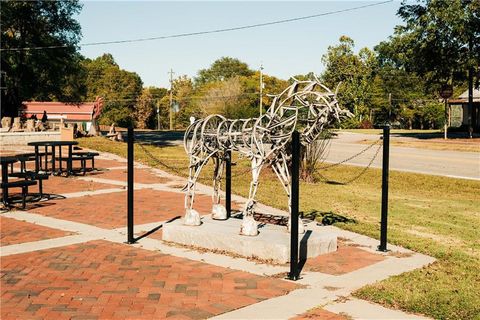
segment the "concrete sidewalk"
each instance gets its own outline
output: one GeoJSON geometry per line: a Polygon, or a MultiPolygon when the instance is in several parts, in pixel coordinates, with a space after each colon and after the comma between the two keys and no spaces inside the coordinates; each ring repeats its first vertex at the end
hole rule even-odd
{"type": "MultiPolygon", "coordinates": [[[[8,319],[64,319],[159,319],[163,318],[190,319],[218,318],[227,319],[351,319],[422,319],[420,317],[389,309],[350,297],[353,291],[365,285],[433,263],[433,258],[391,245],[389,253],[376,252],[377,240],[329,226],[318,226],[311,222],[307,227],[315,232],[333,232],[341,239],[338,251],[307,261],[298,282],[284,280],[289,265],[262,263],[256,260],[170,245],[161,240],[162,224],[183,214],[183,193],[181,189],[185,180],[162,171],[137,164],[135,175],[135,231],[138,236],[150,233],[133,245],[126,245],[126,180],[125,159],[102,153],[96,165],[105,169],[99,173],[73,178],[52,177],[45,185],[45,192],[64,196],[65,199],[51,200],[31,205],[24,211],[17,210],[1,214],[1,319],[8,319]]],[[[210,214],[212,188],[199,184],[199,195],[196,199],[196,207],[203,214],[210,214]]],[[[262,205],[258,208],[263,212],[285,215],[282,211],[262,205]]],[[[234,206],[240,207],[246,199],[234,195],[234,206]]]]}

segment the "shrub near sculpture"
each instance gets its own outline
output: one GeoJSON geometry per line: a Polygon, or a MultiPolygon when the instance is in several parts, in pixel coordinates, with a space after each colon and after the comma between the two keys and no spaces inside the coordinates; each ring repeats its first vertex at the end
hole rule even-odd
{"type": "MultiPolygon", "coordinates": [[[[225,207],[220,204],[220,185],[226,156],[228,151],[237,151],[251,160],[252,180],[250,184],[249,196],[243,211],[243,219],[240,234],[254,236],[258,234],[257,222],[253,218],[255,199],[260,173],[263,167],[268,165],[272,168],[288,195],[290,208],[290,183],[291,137],[294,130],[300,130],[302,144],[309,144],[317,139],[325,126],[330,125],[351,114],[347,111],[340,108],[337,101],[337,93],[332,91],[315,79],[311,81],[295,81],[279,95],[274,96],[271,105],[265,114],[258,118],[240,119],[227,119],[220,115],[212,115],[196,121],[187,128],[184,138],[184,146],[190,160],[188,183],[186,187],[184,224],[193,226],[200,225],[200,214],[193,208],[196,182],[203,167],[212,159],[214,165],[212,218],[217,219],[227,219],[227,213],[225,207]]],[[[303,223],[299,220],[299,232],[303,233],[303,223]]],[[[288,230],[290,231],[291,219],[291,214],[288,223],[288,230]]]]}

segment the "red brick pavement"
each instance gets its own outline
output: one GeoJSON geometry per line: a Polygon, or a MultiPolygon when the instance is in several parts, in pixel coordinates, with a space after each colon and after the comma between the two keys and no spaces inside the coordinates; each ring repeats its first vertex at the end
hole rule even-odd
{"type": "Polygon", "coordinates": [[[0,245],[3,246],[28,242],[36,241],[61,237],[72,234],[72,233],[46,227],[26,222],[0,216],[0,245]]]}
{"type": "Polygon", "coordinates": [[[306,262],[304,269],[306,271],[311,271],[325,273],[333,275],[339,275],[351,272],[379,262],[385,259],[382,255],[371,253],[353,246],[339,245],[337,251],[314,258],[309,258],[306,262]]]}
{"type": "MultiPolygon", "coordinates": [[[[93,225],[104,228],[112,228],[123,227],[126,225],[127,203],[127,192],[117,192],[105,194],[58,200],[50,200],[41,204],[42,206],[28,210],[28,211],[51,217],[93,225]]],[[[135,190],[134,197],[134,215],[135,225],[165,220],[184,215],[184,195],[179,193],[160,191],[149,189],[135,190]]],[[[195,207],[200,213],[207,214],[211,212],[211,197],[196,195],[195,207]]]]}
{"type": "MultiPolygon", "coordinates": [[[[152,173],[147,169],[135,169],[134,174],[134,181],[138,183],[151,184],[160,183],[164,183],[170,180],[163,177],[160,177],[152,173]]],[[[97,178],[108,179],[126,182],[127,180],[127,169],[118,169],[116,170],[109,170],[91,173],[90,172],[89,176],[97,178]]]]}
{"type": "MultiPolygon", "coordinates": [[[[128,162],[122,162],[114,160],[99,159],[95,159],[95,167],[101,169],[103,169],[113,167],[125,167],[126,169],[127,163],[128,162]]],[[[90,164],[90,162],[87,163],[90,164]]]]}
{"type": "Polygon", "coordinates": [[[292,320],[316,319],[327,320],[348,320],[349,318],[345,316],[331,312],[328,311],[320,308],[316,308],[291,319],[292,320]]]}
{"type": "Polygon", "coordinates": [[[43,189],[45,193],[58,194],[63,194],[76,192],[91,191],[114,188],[120,188],[116,185],[114,185],[89,181],[81,180],[75,177],[71,177],[49,176],[49,179],[43,181],[43,189]]]}
{"type": "Polygon", "coordinates": [[[122,319],[126,318],[145,319],[177,318],[190,319],[202,319],[252,304],[270,298],[282,295],[296,288],[295,284],[278,279],[263,277],[243,272],[177,257],[99,240],[65,247],[61,250],[51,249],[4,257],[1,261],[1,281],[2,285],[1,308],[1,319],[31,319],[35,318],[52,319],[122,319]]]}

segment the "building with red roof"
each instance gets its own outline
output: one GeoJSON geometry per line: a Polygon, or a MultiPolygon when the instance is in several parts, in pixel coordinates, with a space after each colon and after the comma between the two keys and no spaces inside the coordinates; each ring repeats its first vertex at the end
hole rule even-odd
{"type": "Polygon", "coordinates": [[[47,114],[48,121],[51,123],[60,122],[62,118],[64,123],[76,123],[81,127],[88,129],[92,121],[92,116],[95,111],[95,107],[99,102],[99,100],[92,102],[76,103],[51,102],[31,101],[23,102],[23,107],[19,110],[20,116],[24,117],[28,119],[35,115],[38,120],[41,120],[44,112],[44,110],[47,114]]]}

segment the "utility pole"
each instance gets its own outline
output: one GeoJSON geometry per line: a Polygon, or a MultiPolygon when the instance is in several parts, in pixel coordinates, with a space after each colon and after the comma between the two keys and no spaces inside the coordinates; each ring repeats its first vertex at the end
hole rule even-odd
{"type": "Polygon", "coordinates": [[[262,72],[264,68],[263,69],[263,64],[261,64],[260,69],[260,93],[259,108],[259,112],[260,118],[262,115],[263,108],[262,104],[263,88],[263,74],[262,72]]]}
{"type": "Polygon", "coordinates": [[[169,73],[170,75],[170,94],[169,113],[169,129],[172,130],[173,130],[173,109],[172,111],[173,105],[173,75],[174,73],[172,69],[171,69],[169,73]]]}

